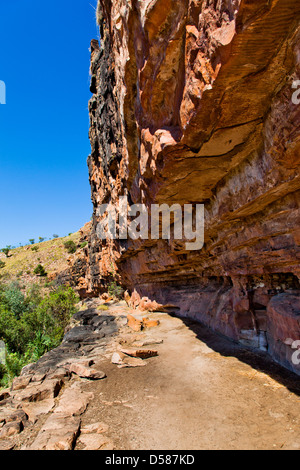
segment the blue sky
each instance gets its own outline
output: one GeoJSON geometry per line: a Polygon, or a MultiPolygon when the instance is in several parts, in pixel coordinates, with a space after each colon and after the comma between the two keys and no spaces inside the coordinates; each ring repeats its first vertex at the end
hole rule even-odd
{"type": "Polygon", "coordinates": [[[88,135],[89,124],[88,101],[91,96],[89,89],[89,47],[91,38],[98,38],[95,16],[96,0],[53,0],[49,3],[38,0],[15,0],[2,2],[0,21],[0,80],[6,83],[6,105],[0,105],[0,247],[28,242],[29,238],[60,236],[76,231],[91,219],[92,209],[86,160],[90,150],[88,135]]]}

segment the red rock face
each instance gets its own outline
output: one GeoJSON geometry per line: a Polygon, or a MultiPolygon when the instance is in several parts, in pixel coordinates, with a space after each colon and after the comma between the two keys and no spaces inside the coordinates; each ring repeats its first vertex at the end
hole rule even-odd
{"type": "Polygon", "coordinates": [[[293,103],[293,82],[300,79],[300,0],[145,0],[99,0],[98,17],[102,39],[100,47],[93,41],[91,64],[91,89],[94,94],[89,104],[91,121],[90,136],[92,148],[89,164],[92,197],[95,208],[89,255],[90,262],[87,280],[90,291],[101,291],[107,279],[117,271],[125,287],[163,304],[179,314],[195,318],[232,338],[248,345],[269,351],[281,363],[299,373],[299,367],[292,362],[293,349],[284,342],[289,338],[300,341],[299,283],[300,203],[300,106],[293,103]],[[150,209],[150,204],[205,203],[205,247],[200,251],[187,251],[184,243],[177,240],[100,241],[95,233],[99,219],[96,211],[101,204],[109,202],[116,204],[120,196],[127,196],[130,202],[143,203],[150,209]],[[294,313],[287,318],[284,313],[287,299],[294,313]]]}

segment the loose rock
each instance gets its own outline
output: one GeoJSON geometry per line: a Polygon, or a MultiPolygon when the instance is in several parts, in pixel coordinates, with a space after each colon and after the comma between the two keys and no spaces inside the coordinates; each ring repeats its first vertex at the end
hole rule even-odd
{"type": "Polygon", "coordinates": [[[142,330],[143,324],[141,320],[137,320],[136,318],[131,315],[128,315],[127,318],[128,322],[128,326],[135,331],[138,332],[142,330]]]}
{"type": "Polygon", "coordinates": [[[113,450],[114,447],[112,442],[108,439],[98,434],[87,434],[80,436],[79,441],[79,442],[86,446],[84,450],[113,450]]]}
{"type": "Polygon", "coordinates": [[[68,416],[78,416],[85,412],[86,409],[90,400],[91,400],[95,397],[92,393],[82,392],[76,383],[69,388],[64,391],[60,399],[58,406],[53,413],[68,416]]]}
{"type": "Polygon", "coordinates": [[[26,403],[22,404],[22,408],[28,417],[28,420],[33,424],[35,423],[40,415],[47,414],[54,408],[55,404],[55,402],[53,398],[49,398],[37,403],[26,403]]]}
{"type": "Polygon", "coordinates": [[[51,398],[55,398],[58,394],[63,384],[63,381],[54,379],[55,380],[47,380],[40,385],[35,385],[29,386],[25,389],[16,395],[15,398],[20,401],[36,402],[41,401],[45,399],[51,398]]]}
{"type": "Polygon", "coordinates": [[[158,356],[158,351],[154,350],[133,349],[122,349],[121,351],[122,353],[132,357],[145,359],[153,357],[158,356]]]}
{"type": "Polygon", "coordinates": [[[20,433],[22,431],[23,427],[22,421],[20,420],[19,420],[4,425],[1,430],[0,433],[0,440],[2,439],[6,439],[10,437],[20,433]]]}
{"type": "Polygon", "coordinates": [[[73,417],[67,417],[63,415],[54,414],[49,417],[33,443],[27,450],[72,450],[75,444],[80,428],[80,419],[73,417]]]}
{"type": "Polygon", "coordinates": [[[81,428],[81,434],[91,434],[93,433],[100,434],[108,431],[109,427],[106,424],[97,422],[99,423],[93,423],[89,425],[87,425],[81,428]]]}

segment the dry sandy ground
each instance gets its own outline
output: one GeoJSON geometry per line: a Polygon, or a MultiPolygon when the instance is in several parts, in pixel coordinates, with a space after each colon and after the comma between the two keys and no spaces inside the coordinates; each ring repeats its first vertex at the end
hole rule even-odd
{"type": "MultiPolygon", "coordinates": [[[[115,344],[110,346],[107,361],[102,364],[108,378],[98,382],[83,381],[82,389],[93,392],[95,397],[82,417],[82,425],[100,421],[110,426],[107,435],[113,442],[116,449],[141,450],[254,449],[300,449],[300,423],[299,378],[278,366],[263,356],[258,356],[213,333],[200,325],[163,314],[152,314],[162,322],[159,327],[151,329],[151,337],[163,339],[163,344],[153,347],[159,351],[159,357],[148,359],[145,367],[120,369],[109,361],[110,353],[114,351],[115,344]]],[[[129,331],[127,326],[119,337],[129,331]]]]}

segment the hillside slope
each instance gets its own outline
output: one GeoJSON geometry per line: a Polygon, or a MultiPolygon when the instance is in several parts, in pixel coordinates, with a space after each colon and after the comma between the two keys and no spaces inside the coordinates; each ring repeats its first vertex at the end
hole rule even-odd
{"type": "Polygon", "coordinates": [[[5,263],[4,267],[0,268],[0,278],[3,283],[19,280],[25,287],[32,284],[46,285],[53,281],[56,281],[61,284],[68,284],[76,288],[80,278],[80,274],[84,274],[84,269],[76,270],[75,266],[81,265],[83,268],[86,259],[87,235],[89,231],[89,224],[86,224],[81,230],[62,238],[57,238],[47,241],[17,248],[10,251],[7,258],[4,253],[0,253],[0,260],[5,263]],[[71,254],[65,246],[66,242],[73,242],[76,246],[76,252],[71,254]],[[48,276],[41,276],[34,273],[38,265],[42,265],[48,276]]]}

